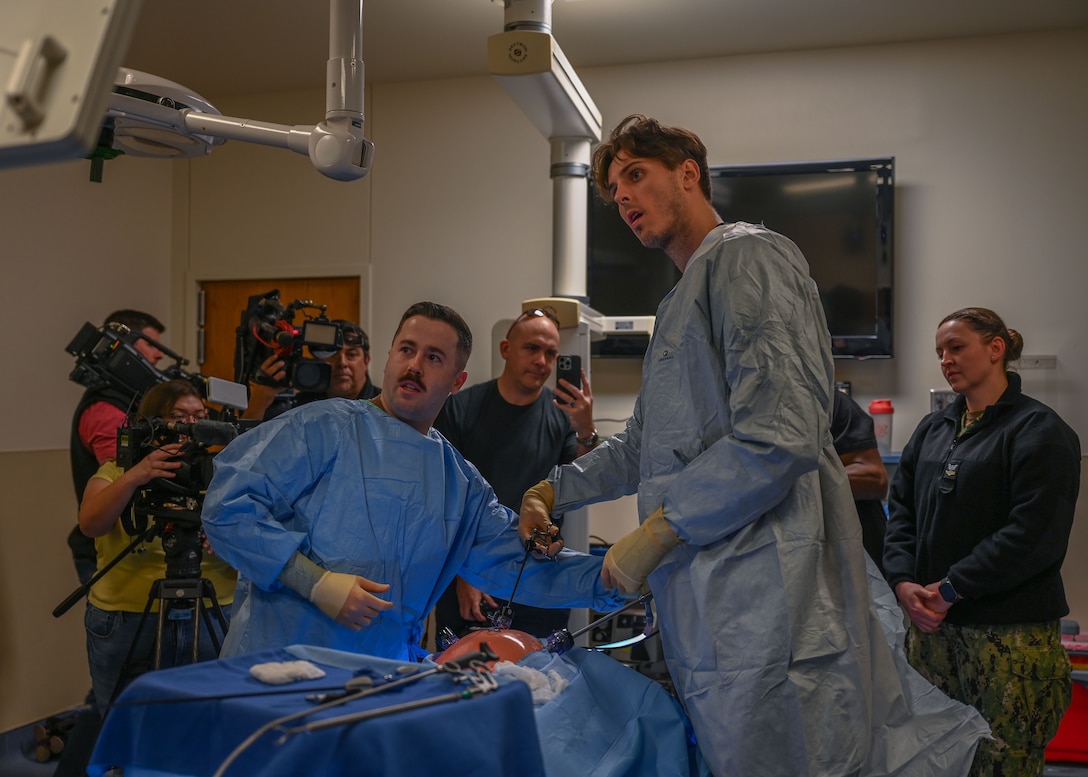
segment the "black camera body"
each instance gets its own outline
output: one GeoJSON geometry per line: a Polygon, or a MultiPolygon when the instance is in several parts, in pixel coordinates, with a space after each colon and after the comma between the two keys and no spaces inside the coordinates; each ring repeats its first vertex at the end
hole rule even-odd
{"type": "Polygon", "coordinates": [[[212,459],[219,449],[249,426],[248,422],[226,421],[198,421],[194,423],[171,422],[156,418],[129,416],[118,432],[117,463],[124,470],[130,469],[153,450],[167,444],[181,444],[180,450],[175,459],[183,465],[176,470],[173,478],[155,478],[137,492],[135,510],[136,514],[178,521],[199,523],[199,514],[203,499],[213,473],[212,459]]]}
{"type": "Polygon", "coordinates": [[[182,462],[172,478],[155,478],[136,492],[131,507],[121,518],[126,532],[133,536],[147,532],[149,518],[154,519],[161,535],[165,554],[167,579],[196,579],[201,577],[203,533],[200,516],[204,497],[213,473],[212,459],[219,449],[239,434],[242,428],[238,422],[202,421],[183,423],[130,415],[118,432],[117,465],[126,470],[134,466],[150,452],[164,445],[180,444],[181,448],[174,460],[182,462]]]}
{"type": "Polygon", "coordinates": [[[155,347],[174,360],[175,364],[161,371],[154,366],[136,349],[135,344],[140,339],[148,339],[142,333],[134,332],[124,325],[113,323],[98,328],[87,321],[64,350],[76,358],[76,364],[69,376],[71,380],[91,390],[111,388],[138,399],[154,385],[176,378],[184,378],[194,385],[202,397],[207,398],[207,381],[201,374],[184,371],[183,366],[189,363],[160,343],[154,343],[155,347]]]}
{"type": "Polygon", "coordinates": [[[279,291],[274,289],[264,294],[251,297],[247,309],[243,311],[235,357],[235,380],[241,384],[249,381],[307,392],[321,393],[328,389],[331,375],[331,366],[323,360],[343,348],[343,333],[339,325],[325,316],[326,306],[316,305],[310,300],[296,300],[284,306],[280,301],[279,291]],[[287,374],[286,384],[273,382],[260,369],[261,362],[274,354],[284,361],[287,374]],[[317,310],[317,315],[310,315],[302,321],[301,327],[296,327],[294,321],[296,312],[317,310]],[[316,358],[309,358],[303,355],[306,346],[316,358]]]}

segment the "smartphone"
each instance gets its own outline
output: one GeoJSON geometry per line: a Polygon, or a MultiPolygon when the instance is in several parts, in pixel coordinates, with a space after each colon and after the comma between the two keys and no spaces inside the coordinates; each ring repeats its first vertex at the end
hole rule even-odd
{"type": "Polygon", "coordinates": [[[560,380],[566,380],[577,388],[581,389],[581,356],[572,354],[559,354],[556,360],[556,387],[562,389],[560,380]]]}

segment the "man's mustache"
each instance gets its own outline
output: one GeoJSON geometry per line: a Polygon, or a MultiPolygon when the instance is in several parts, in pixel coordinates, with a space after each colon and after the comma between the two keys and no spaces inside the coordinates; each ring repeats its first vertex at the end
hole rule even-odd
{"type": "Polygon", "coordinates": [[[416,383],[423,392],[427,390],[427,386],[423,383],[421,375],[417,373],[407,372],[398,379],[398,383],[402,383],[406,381],[410,381],[416,383]]]}

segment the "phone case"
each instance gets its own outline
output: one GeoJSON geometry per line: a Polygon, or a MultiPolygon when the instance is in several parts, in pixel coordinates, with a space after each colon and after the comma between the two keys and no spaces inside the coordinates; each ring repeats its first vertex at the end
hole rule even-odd
{"type": "Polygon", "coordinates": [[[581,358],[579,355],[567,354],[561,354],[557,357],[556,364],[556,383],[557,387],[561,387],[559,380],[564,379],[581,389],[581,358]]]}

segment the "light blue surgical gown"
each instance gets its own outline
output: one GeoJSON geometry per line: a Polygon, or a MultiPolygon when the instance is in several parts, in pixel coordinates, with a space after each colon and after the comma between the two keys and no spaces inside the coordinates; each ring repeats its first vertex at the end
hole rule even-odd
{"type": "MultiPolygon", "coordinates": [[[[331,399],[304,405],[239,436],[214,458],[215,471],[206,496],[202,519],[212,549],[240,573],[233,620],[221,654],[227,656],[296,644],[308,644],[400,660],[418,657],[426,616],[456,575],[501,599],[509,596],[525,553],[517,535],[517,516],[498,503],[490,486],[436,430],[424,435],[367,402],[331,399]],[[328,570],[356,574],[392,587],[378,596],[395,604],[358,632],[339,625],[277,579],[284,566],[297,550],[328,570]]],[[[591,606],[603,610],[615,609],[623,601],[600,582],[601,558],[567,552],[554,564],[529,560],[517,590],[518,601],[545,607],[591,606]]]]}
{"type": "MultiPolygon", "coordinates": [[[[761,227],[738,223],[713,229],[690,260],[678,284],[661,302],[643,367],[641,391],[625,431],[552,474],[558,512],[637,491],[640,521],[659,507],[682,542],[649,577],[658,612],[664,651],[671,675],[695,729],[700,749],[715,775],[775,777],[953,773],[939,752],[935,762],[926,747],[972,717],[956,705],[923,722],[913,718],[909,689],[899,675],[870,597],[859,523],[847,479],[828,433],[834,377],[829,338],[818,294],[803,256],[792,242],[761,227]]],[[[965,748],[967,764],[983,724],[974,717],[965,748]]]]}

